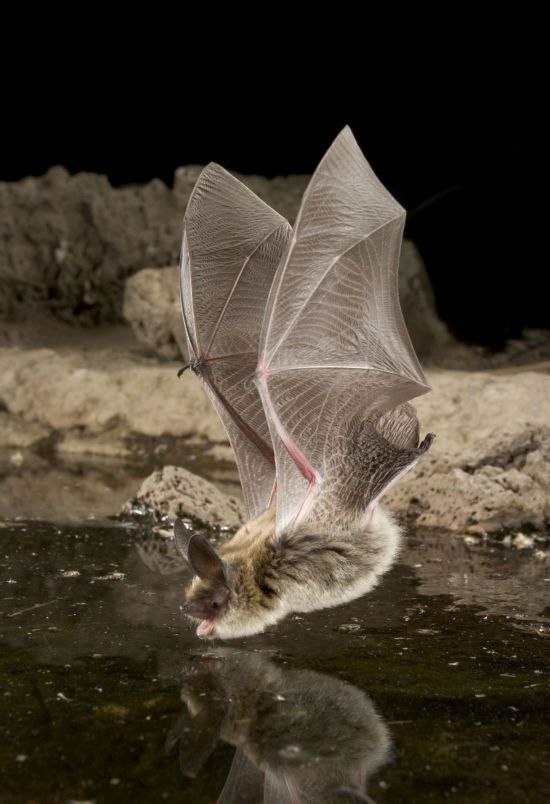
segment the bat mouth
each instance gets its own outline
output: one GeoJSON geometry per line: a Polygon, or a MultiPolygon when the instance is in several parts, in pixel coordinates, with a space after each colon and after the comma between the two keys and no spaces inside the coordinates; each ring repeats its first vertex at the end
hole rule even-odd
{"type": "Polygon", "coordinates": [[[199,624],[196,630],[197,636],[202,639],[208,638],[213,636],[214,628],[215,628],[213,620],[203,619],[199,624]]]}

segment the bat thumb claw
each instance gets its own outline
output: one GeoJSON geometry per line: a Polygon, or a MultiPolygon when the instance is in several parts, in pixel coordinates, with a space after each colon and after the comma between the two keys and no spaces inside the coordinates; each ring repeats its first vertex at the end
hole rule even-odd
{"type": "Polygon", "coordinates": [[[437,436],[433,433],[428,433],[423,440],[417,449],[423,453],[425,453],[429,448],[437,436]]]}

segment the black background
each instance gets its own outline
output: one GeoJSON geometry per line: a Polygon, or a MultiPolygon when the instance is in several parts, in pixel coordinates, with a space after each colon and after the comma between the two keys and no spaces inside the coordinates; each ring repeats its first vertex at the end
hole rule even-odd
{"type": "Polygon", "coordinates": [[[391,41],[399,59],[378,47],[375,54],[364,42],[362,51],[340,39],[340,55],[325,53],[321,43],[305,52],[302,40],[233,44],[221,49],[207,38],[190,48],[172,43],[157,50],[144,45],[108,62],[99,40],[86,53],[57,51],[55,63],[45,49],[22,70],[11,68],[4,98],[4,146],[1,151],[0,180],[14,180],[41,173],[59,163],[74,173],[83,170],[107,173],[114,186],[159,177],[170,185],[176,166],[215,160],[236,171],[269,175],[311,172],[338,131],[348,123],[380,178],[409,211],[407,233],[419,246],[431,276],[441,314],[462,338],[497,347],[524,327],[550,326],[546,290],[547,264],[547,201],[548,174],[543,51],[536,38],[537,22],[515,33],[513,21],[505,36],[491,27],[474,43],[466,33],[451,45],[446,28],[403,48],[391,41]],[[488,47],[484,36],[492,37],[494,47],[488,47]]]}

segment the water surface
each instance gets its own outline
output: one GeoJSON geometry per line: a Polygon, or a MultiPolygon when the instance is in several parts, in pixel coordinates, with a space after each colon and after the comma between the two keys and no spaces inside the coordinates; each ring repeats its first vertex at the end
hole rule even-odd
{"type": "Polygon", "coordinates": [[[2,802],[138,801],[215,802],[223,789],[222,801],[361,801],[366,793],[375,801],[402,802],[474,801],[478,802],[549,801],[550,783],[548,658],[550,566],[540,547],[521,551],[494,545],[469,546],[445,534],[417,533],[409,538],[400,562],[373,593],[344,607],[292,618],[264,635],[227,644],[199,642],[179,612],[186,575],[168,540],[141,525],[103,520],[62,525],[36,520],[4,520],[0,529],[1,742],[2,802]]]}

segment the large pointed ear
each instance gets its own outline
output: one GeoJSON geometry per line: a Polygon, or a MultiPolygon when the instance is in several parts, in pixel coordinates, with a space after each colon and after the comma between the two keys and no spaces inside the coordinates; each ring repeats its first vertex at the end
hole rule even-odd
{"type": "Polygon", "coordinates": [[[227,587],[227,574],[226,565],[205,537],[198,534],[194,534],[189,541],[187,554],[188,560],[193,570],[201,579],[214,584],[222,584],[227,587]]]}
{"type": "Polygon", "coordinates": [[[184,560],[188,562],[188,551],[189,543],[193,535],[192,531],[187,529],[181,519],[177,518],[174,523],[174,533],[175,545],[178,551],[184,560]]]}

